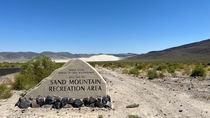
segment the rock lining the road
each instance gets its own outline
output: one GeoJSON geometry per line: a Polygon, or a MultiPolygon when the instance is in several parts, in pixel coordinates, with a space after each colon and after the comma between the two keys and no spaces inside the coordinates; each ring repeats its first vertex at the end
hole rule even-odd
{"type": "Polygon", "coordinates": [[[17,106],[21,109],[26,109],[30,107],[33,108],[40,108],[38,107],[47,108],[56,108],[54,109],[68,108],[75,107],[73,108],[88,107],[95,108],[93,107],[104,108],[111,108],[111,97],[108,95],[106,96],[95,98],[91,97],[89,98],[79,99],[64,97],[63,98],[58,96],[49,96],[45,97],[39,96],[35,98],[29,98],[29,99],[22,97],[20,97],[18,101],[15,105],[16,106],[17,106]]]}

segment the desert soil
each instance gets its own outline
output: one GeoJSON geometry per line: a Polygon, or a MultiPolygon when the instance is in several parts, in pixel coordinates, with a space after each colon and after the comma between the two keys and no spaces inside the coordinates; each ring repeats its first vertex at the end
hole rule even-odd
{"type": "Polygon", "coordinates": [[[0,76],[0,84],[5,84],[10,83],[15,81],[15,75],[16,77],[17,73],[12,73],[14,74],[3,75],[5,76],[0,76]]]}
{"type": "Polygon", "coordinates": [[[13,96],[7,100],[0,100],[0,118],[8,117],[9,118],[25,118],[23,117],[32,118],[43,118],[47,117],[52,118],[60,117],[73,118],[98,118],[99,115],[101,115],[105,118],[126,118],[130,115],[137,115],[142,118],[210,118],[210,102],[207,100],[210,95],[210,80],[206,80],[202,82],[192,80],[188,79],[174,78],[162,80],[164,79],[158,79],[151,81],[144,79],[133,77],[109,70],[102,68],[96,68],[101,74],[107,82],[107,93],[111,96],[113,104],[113,109],[108,109],[88,108],[84,107],[80,109],[75,108],[61,109],[60,110],[43,108],[31,108],[24,110],[22,110],[14,106],[20,96],[21,91],[15,91],[13,96]],[[135,108],[126,108],[127,105],[133,104],[134,103],[139,104],[139,107],[135,108]]]}

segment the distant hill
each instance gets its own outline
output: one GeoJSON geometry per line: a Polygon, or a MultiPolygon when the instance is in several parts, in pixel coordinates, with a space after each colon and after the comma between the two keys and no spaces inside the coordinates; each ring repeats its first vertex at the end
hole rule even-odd
{"type": "Polygon", "coordinates": [[[131,53],[120,53],[118,54],[107,54],[109,55],[118,56],[116,57],[126,58],[136,56],[139,54],[131,53]]]}
{"type": "MultiPolygon", "coordinates": [[[[67,52],[54,52],[46,51],[44,52],[39,53],[33,52],[0,52],[0,62],[20,62],[29,60],[35,57],[40,55],[44,55],[49,57],[54,60],[58,60],[74,58],[86,58],[96,55],[100,55],[98,54],[74,54],[67,52]]],[[[121,54],[109,54],[111,55],[124,58],[127,57],[129,57],[137,54],[127,53],[123,53],[121,54]]]]}
{"type": "Polygon", "coordinates": [[[136,61],[156,61],[175,62],[210,62],[210,39],[209,39],[202,41],[193,43],[180,46],[167,49],[159,51],[153,51],[148,53],[135,56],[128,58],[125,60],[136,61]]]}
{"type": "Polygon", "coordinates": [[[67,52],[54,52],[46,51],[44,52],[39,53],[33,52],[0,52],[0,60],[1,62],[5,61],[9,61],[10,63],[10,61],[15,62],[26,61],[31,59],[37,56],[44,55],[49,57],[53,59],[65,59],[72,58],[87,57],[93,56],[95,54],[74,54],[67,52]]]}

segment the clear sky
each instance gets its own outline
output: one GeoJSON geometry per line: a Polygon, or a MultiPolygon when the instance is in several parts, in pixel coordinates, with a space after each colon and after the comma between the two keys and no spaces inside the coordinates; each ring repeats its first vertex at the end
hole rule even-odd
{"type": "Polygon", "coordinates": [[[210,0],[0,0],[0,51],[33,51],[37,52],[48,51],[66,51],[74,53],[143,53],[150,51],[163,49],[210,38],[210,0]]]}

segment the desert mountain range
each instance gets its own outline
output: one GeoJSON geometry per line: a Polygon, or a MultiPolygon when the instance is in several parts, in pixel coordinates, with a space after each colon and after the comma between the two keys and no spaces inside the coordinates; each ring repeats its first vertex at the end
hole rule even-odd
{"type": "Polygon", "coordinates": [[[170,61],[185,62],[210,62],[210,39],[209,39],[201,41],[180,46],[167,49],[159,51],[152,51],[148,53],[135,56],[128,58],[128,60],[146,61],[165,61],[172,62],[170,61]]]}
{"type": "Polygon", "coordinates": [[[87,60],[97,60],[95,56],[98,56],[104,61],[106,61],[106,59],[102,59],[104,56],[100,56],[101,55],[112,55],[110,56],[106,56],[108,58],[110,57],[114,58],[110,60],[119,60],[115,58],[125,59],[131,61],[159,61],[174,62],[172,61],[181,62],[210,62],[210,39],[208,39],[202,41],[183,45],[158,51],[153,51],[143,54],[128,53],[114,54],[101,54],[103,53],[95,54],[75,54],[67,52],[53,52],[47,51],[39,53],[33,52],[0,52],[0,61],[9,61],[16,62],[29,60],[36,56],[43,55],[47,56],[53,59],[54,60],[67,60],[71,58],[84,58],[87,60]]]}

